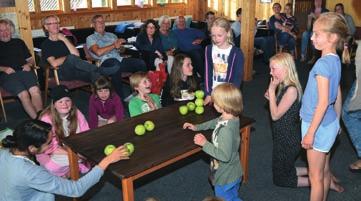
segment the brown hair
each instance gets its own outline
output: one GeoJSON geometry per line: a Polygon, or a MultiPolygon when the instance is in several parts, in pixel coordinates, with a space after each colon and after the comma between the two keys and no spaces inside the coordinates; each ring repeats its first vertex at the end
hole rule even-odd
{"type": "MultiPolygon", "coordinates": [[[[185,59],[188,58],[190,59],[190,57],[184,54],[177,54],[174,58],[174,63],[173,61],[172,69],[170,75],[171,86],[170,91],[171,96],[175,98],[180,98],[181,94],[180,92],[181,90],[180,88],[182,80],[183,72],[182,74],[182,69],[184,62],[185,59]]],[[[189,87],[188,91],[190,92],[194,92],[197,88],[197,82],[193,74],[192,76],[188,76],[186,81],[189,87]]]]}
{"type": "Polygon", "coordinates": [[[107,89],[111,90],[112,86],[110,81],[107,77],[103,76],[101,76],[93,83],[92,88],[92,92],[96,95],[97,90],[103,89],[107,89]]]}
{"type": "Polygon", "coordinates": [[[135,91],[135,88],[138,87],[138,86],[142,79],[147,78],[148,78],[148,76],[147,72],[135,72],[137,73],[133,73],[130,77],[129,79],[131,88],[135,91]]]}
{"type": "Polygon", "coordinates": [[[234,116],[238,116],[242,113],[243,109],[243,101],[241,91],[231,83],[224,83],[215,87],[212,92],[211,96],[212,100],[215,104],[226,112],[231,114],[234,116]]]}
{"type": "Polygon", "coordinates": [[[347,24],[345,18],[341,15],[334,12],[329,12],[325,13],[322,13],[319,18],[314,22],[321,25],[322,25],[324,29],[324,31],[335,34],[337,35],[339,40],[338,39],[337,48],[339,50],[343,50],[342,57],[343,64],[344,63],[350,63],[350,56],[348,48],[345,48],[345,44],[347,43],[348,39],[350,36],[347,24]]]}
{"type": "Polygon", "coordinates": [[[91,20],[92,23],[96,23],[94,22],[99,18],[103,18],[103,15],[97,14],[98,15],[94,15],[91,20]]]}
{"type": "MultiPolygon", "coordinates": [[[[64,138],[65,136],[62,119],[56,109],[54,105],[55,103],[52,101],[49,106],[46,107],[40,115],[39,119],[41,119],[41,117],[45,115],[49,115],[51,118],[51,124],[56,135],[59,139],[64,138]]],[[[69,130],[69,135],[71,135],[75,134],[78,126],[77,113],[77,108],[72,101],[72,106],[68,116],[67,119],[70,123],[68,128],[69,130]]]]}

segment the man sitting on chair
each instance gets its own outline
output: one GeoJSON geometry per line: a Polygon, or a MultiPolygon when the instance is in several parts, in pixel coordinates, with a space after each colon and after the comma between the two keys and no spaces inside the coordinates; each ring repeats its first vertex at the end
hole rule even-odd
{"type": "Polygon", "coordinates": [[[146,65],[144,61],[140,59],[134,58],[124,58],[119,55],[119,51],[116,51],[126,42],[123,38],[119,38],[114,34],[109,32],[105,32],[105,23],[103,15],[95,15],[92,19],[92,24],[95,30],[94,34],[87,37],[86,42],[87,47],[92,57],[97,60],[101,63],[100,67],[100,71],[105,75],[110,75],[112,84],[117,94],[124,100],[124,96],[122,88],[121,73],[124,72],[131,72],[146,71],[146,65]]]}
{"type": "Polygon", "coordinates": [[[100,75],[96,66],[87,62],[83,60],[79,57],[79,52],[71,42],[61,33],[59,33],[59,19],[56,15],[51,15],[46,17],[41,21],[45,29],[49,36],[41,45],[42,53],[42,57],[52,66],[58,68],[59,78],[61,80],[81,80],[87,82],[94,82],[100,75]]]}
{"type": "Polygon", "coordinates": [[[20,100],[27,114],[33,119],[37,118],[37,114],[43,107],[43,105],[36,75],[32,70],[35,63],[26,45],[22,39],[12,38],[12,34],[14,31],[13,23],[9,20],[1,18],[0,23],[0,86],[10,93],[17,96],[20,100]]]}

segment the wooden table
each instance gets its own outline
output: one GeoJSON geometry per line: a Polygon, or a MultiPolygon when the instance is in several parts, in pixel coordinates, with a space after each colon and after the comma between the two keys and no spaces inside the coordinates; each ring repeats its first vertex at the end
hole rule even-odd
{"type": "MultiPolygon", "coordinates": [[[[187,130],[183,130],[182,126],[185,122],[200,123],[214,118],[220,115],[211,107],[206,107],[204,115],[198,115],[192,112],[184,116],[180,115],[178,111],[179,104],[167,107],[132,118],[126,119],[120,122],[115,123],[64,139],[64,143],[68,146],[71,174],[71,179],[78,179],[79,176],[76,152],[84,156],[89,160],[98,163],[105,156],[103,150],[106,145],[111,144],[118,146],[128,142],[134,143],[135,151],[129,160],[124,160],[109,166],[107,169],[122,180],[123,201],[134,201],[134,196],[133,181],[148,174],[202,151],[201,148],[193,143],[194,131],[187,130]],[[152,120],[155,124],[155,130],[142,136],[138,136],[134,134],[134,127],[138,124],[142,124],[147,120],[152,120]]],[[[249,142],[251,126],[254,120],[246,117],[242,117],[240,130],[241,134],[240,159],[244,172],[243,182],[248,182],[248,172],[249,142]]],[[[212,130],[203,132],[210,139],[212,130]]]]}

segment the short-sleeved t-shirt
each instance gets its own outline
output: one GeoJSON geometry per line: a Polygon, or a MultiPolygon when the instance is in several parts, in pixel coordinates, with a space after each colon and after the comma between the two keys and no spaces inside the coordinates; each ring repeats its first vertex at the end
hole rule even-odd
{"type": "Polygon", "coordinates": [[[64,42],[60,40],[55,41],[49,40],[51,39],[46,39],[41,45],[43,59],[47,59],[47,58],[52,56],[56,59],[61,57],[68,56],[70,53],[69,49],[67,47],[64,42]]]}
{"type": "Polygon", "coordinates": [[[300,115],[305,122],[311,122],[313,118],[314,114],[318,101],[318,90],[316,76],[321,76],[327,78],[329,81],[329,93],[328,102],[329,104],[322,120],[321,125],[327,125],[335,120],[337,116],[334,107],[335,100],[336,101],[341,74],[341,65],[340,58],[335,54],[329,54],[322,57],[317,61],[312,69],[309,74],[308,80],[304,95],[302,100],[302,104],[300,112],[300,115]]]}
{"type": "Polygon", "coordinates": [[[31,55],[25,43],[20,39],[11,39],[10,41],[6,42],[0,41],[0,66],[8,66],[12,68],[16,71],[18,71],[22,70],[22,66],[28,62],[25,60],[31,57],[31,55]]]}
{"type": "MultiPolygon", "coordinates": [[[[96,44],[101,48],[108,46],[114,43],[118,38],[115,34],[107,32],[104,33],[104,35],[97,33],[99,32],[93,32],[95,33],[87,37],[86,42],[87,47],[88,49],[92,46],[96,44]]],[[[118,51],[115,49],[112,50],[101,56],[98,56],[93,53],[90,51],[91,56],[96,59],[100,60],[101,63],[106,60],[110,58],[114,58],[118,60],[120,62],[122,61],[122,57],[120,56],[118,51]]]]}
{"type": "Polygon", "coordinates": [[[229,48],[223,49],[218,48],[216,45],[213,45],[212,47],[212,51],[213,71],[213,88],[214,88],[218,85],[227,82],[227,74],[229,65],[228,62],[228,57],[229,57],[232,46],[229,46],[229,48]]]}

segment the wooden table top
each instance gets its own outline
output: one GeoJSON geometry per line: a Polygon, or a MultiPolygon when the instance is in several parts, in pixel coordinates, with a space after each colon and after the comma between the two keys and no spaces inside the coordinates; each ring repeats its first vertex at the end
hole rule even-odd
{"type": "MultiPolygon", "coordinates": [[[[111,144],[119,146],[127,142],[133,143],[135,147],[135,151],[131,156],[129,160],[123,160],[109,166],[108,169],[114,174],[119,177],[129,177],[135,175],[166,161],[199,147],[193,143],[194,131],[187,130],[183,130],[182,127],[185,122],[190,122],[196,124],[215,118],[220,115],[211,107],[206,107],[203,115],[197,115],[193,111],[184,116],[180,115],[178,109],[180,105],[176,104],[171,106],[166,107],[131,118],[124,119],[124,120],[79,134],[71,136],[63,140],[66,145],[70,147],[73,151],[86,157],[87,159],[96,163],[100,162],[105,156],[103,151],[106,145],[111,144]],[[143,136],[139,136],[134,133],[134,129],[137,124],[142,124],[147,120],[152,120],[155,124],[155,129],[150,132],[146,132],[143,136]]],[[[255,120],[245,117],[241,117],[241,127],[252,124],[255,120]]],[[[210,137],[212,130],[207,131],[201,131],[210,137]]]]}

